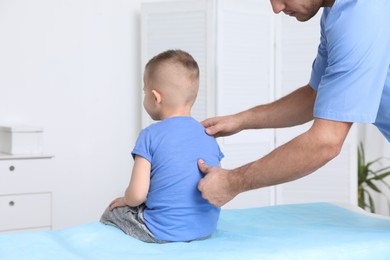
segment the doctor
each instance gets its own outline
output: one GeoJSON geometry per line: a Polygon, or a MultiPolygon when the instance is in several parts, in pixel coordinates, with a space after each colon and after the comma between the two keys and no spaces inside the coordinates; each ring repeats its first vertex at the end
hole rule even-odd
{"type": "Polygon", "coordinates": [[[373,123],[390,142],[390,17],[388,13],[390,6],[390,0],[379,0],[373,1],[361,0],[270,0],[274,13],[282,12],[303,22],[309,20],[323,7],[323,12],[320,24],[321,28],[321,39],[317,55],[312,66],[311,78],[307,85],[299,88],[290,94],[272,103],[258,106],[236,114],[206,119],[202,122],[208,134],[217,137],[231,135],[247,129],[279,128],[297,125],[312,121],[312,125],[309,130],[276,149],[264,157],[235,169],[229,170],[208,166],[201,160],[197,161],[199,168],[206,175],[197,185],[203,197],[216,206],[222,206],[242,192],[291,181],[305,176],[315,171],[337,156],[351,127],[354,122],[373,123]]]}

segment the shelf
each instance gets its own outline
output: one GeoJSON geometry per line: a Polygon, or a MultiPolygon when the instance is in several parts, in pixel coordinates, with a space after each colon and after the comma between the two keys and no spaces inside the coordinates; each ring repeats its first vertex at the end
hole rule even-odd
{"type": "Polygon", "coordinates": [[[19,155],[15,155],[0,153],[0,160],[6,160],[23,159],[41,159],[50,158],[54,157],[54,155],[46,154],[33,154],[19,155]]]}

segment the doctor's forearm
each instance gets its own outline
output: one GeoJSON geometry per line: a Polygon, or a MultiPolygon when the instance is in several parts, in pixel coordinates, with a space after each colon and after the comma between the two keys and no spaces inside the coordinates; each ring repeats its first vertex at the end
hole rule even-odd
{"type": "MultiPolygon", "coordinates": [[[[241,192],[253,189],[270,186],[290,181],[303,177],[313,172],[338,155],[342,146],[344,140],[350,128],[350,124],[345,124],[340,128],[335,128],[334,132],[328,128],[329,134],[324,134],[320,135],[315,133],[315,129],[307,132],[299,136],[276,149],[264,157],[258,160],[231,171],[230,177],[232,187],[235,192],[241,192]]],[[[319,131],[323,131],[324,127],[316,127],[319,131]]]]}
{"type": "Polygon", "coordinates": [[[313,109],[316,95],[316,91],[308,85],[298,89],[290,94],[272,103],[258,106],[237,114],[240,119],[243,129],[279,128],[293,126],[305,123],[313,119],[313,109]]]}

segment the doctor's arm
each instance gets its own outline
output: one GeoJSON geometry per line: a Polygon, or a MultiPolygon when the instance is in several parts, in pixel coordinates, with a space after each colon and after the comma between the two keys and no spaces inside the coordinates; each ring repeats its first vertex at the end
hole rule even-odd
{"type": "Polygon", "coordinates": [[[136,155],[133,168],[130,182],[125,192],[125,196],[117,198],[111,202],[109,206],[111,211],[112,210],[117,207],[128,206],[134,207],[139,205],[145,202],[148,194],[150,183],[150,176],[151,166],[149,161],[144,158],[140,156],[136,155]]]}
{"type": "Polygon", "coordinates": [[[208,166],[202,161],[198,162],[199,167],[202,172],[206,174],[204,178],[198,183],[198,189],[202,192],[202,196],[211,203],[217,206],[222,206],[242,192],[250,190],[278,184],[294,180],[310,174],[324,165],[339,154],[340,150],[352,124],[347,122],[339,122],[321,119],[315,119],[311,128],[306,132],[298,136],[287,143],[279,147],[267,155],[257,160],[235,169],[231,170],[208,166]]]}
{"type": "Polygon", "coordinates": [[[204,120],[202,123],[206,130],[207,134],[217,137],[231,135],[247,129],[255,129],[274,128],[289,127],[305,123],[313,119],[313,108],[317,92],[308,85],[305,85],[286,96],[271,103],[254,107],[236,114],[224,116],[215,117],[204,120]]]}

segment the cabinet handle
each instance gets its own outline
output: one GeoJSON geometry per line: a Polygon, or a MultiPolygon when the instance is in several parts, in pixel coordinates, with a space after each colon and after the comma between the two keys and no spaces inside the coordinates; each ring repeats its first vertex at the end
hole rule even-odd
{"type": "Polygon", "coordinates": [[[10,171],[14,171],[15,170],[15,166],[11,165],[9,168],[10,171]]]}
{"type": "Polygon", "coordinates": [[[9,204],[9,206],[13,207],[15,204],[15,202],[14,201],[10,201],[9,204]]]}

